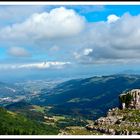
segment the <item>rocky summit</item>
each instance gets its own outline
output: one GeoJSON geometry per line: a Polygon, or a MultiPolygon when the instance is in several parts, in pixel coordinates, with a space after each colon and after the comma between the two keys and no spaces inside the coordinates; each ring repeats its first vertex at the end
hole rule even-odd
{"type": "Polygon", "coordinates": [[[119,98],[120,98],[121,104],[122,109],[129,108],[134,109],[132,108],[136,109],[140,109],[140,89],[134,89],[125,93],[121,94],[119,98]]]}
{"type": "Polygon", "coordinates": [[[112,135],[140,135],[140,89],[134,89],[125,93],[121,94],[120,94],[119,98],[121,103],[122,108],[117,108],[109,109],[109,110],[106,115],[106,117],[100,117],[99,119],[95,120],[93,124],[92,125],[90,124],[86,126],[87,130],[94,131],[96,130],[97,131],[103,134],[112,135]]]}

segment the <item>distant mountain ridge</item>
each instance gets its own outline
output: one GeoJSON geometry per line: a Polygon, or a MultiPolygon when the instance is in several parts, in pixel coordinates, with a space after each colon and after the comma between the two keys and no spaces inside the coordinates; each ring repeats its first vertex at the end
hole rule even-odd
{"type": "Polygon", "coordinates": [[[9,97],[15,97],[17,95],[24,95],[27,93],[23,90],[24,89],[20,87],[15,85],[16,84],[12,84],[1,82],[0,83],[0,98],[9,97]]]}
{"type": "Polygon", "coordinates": [[[94,76],[96,77],[78,79],[70,80],[66,82],[64,82],[58,85],[50,91],[46,91],[48,90],[43,88],[42,93],[39,97],[35,98],[34,98],[30,101],[34,104],[45,105],[49,105],[54,106],[50,109],[50,113],[59,114],[71,115],[87,117],[88,118],[96,119],[101,116],[105,115],[105,114],[109,108],[112,108],[120,105],[118,99],[118,95],[122,93],[123,91],[130,90],[134,88],[140,88],[140,75],[136,75],[118,74],[120,75],[99,76],[94,76]]]}

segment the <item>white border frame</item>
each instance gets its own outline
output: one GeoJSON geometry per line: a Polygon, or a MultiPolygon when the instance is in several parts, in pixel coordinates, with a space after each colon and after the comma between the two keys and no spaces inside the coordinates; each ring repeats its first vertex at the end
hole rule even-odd
{"type": "Polygon", "coordinates": [[[20,1],[22,2],[12,1],[13,2],[0,1],[0,5],[63,5],[61,4],[66,5],[137,5],[139,4],[140,6],[140,1],[133,1],[135,2],[131,1],[132,2],[128,1],[129,2],[122,1],[118,2],[120,1],[113,1],[115,2],[111,1],[113,2],[108,1],[104,2],[106,1],[92,1],[94,2],[89,1],[85,2],[77,1],[76,2],[70,1],[58,1],[60,2],[56,1],[52,2],[54,1],[48,1],[44,2],[44,1],[39,2],[38,0],[38,2],[34,1],[31,2],[31,1],[24,2],[20,1]]]}
{"type": "MultiPolygon", "coordinates": [[[[124,138],[125,139],[140,139],[140,135],[109,135],[0,135],[0,139],[31,139],[55,139],[53,138],[60,139],[64,138],[73,139],[94,139],[92,138],[99,139],[103,138],[106,139],[111,139],[115,138],[120,139],[124,138]]],[[[2,1],[1,0],[0,5],[31,5],[140,5],[140,1],[136,2],[130,1],[132,2],[122,1],[118,2],[100,1],[96,2],[98,1],[89,2],[91,1],[84,2],[78,1],[75,2],[71,1],[60,1],[58,2],[54,1],[49,1],[43,2],[45,1],[38,2],[34,1],[20,2],[15,1],[9,2],[2,1]]]]}

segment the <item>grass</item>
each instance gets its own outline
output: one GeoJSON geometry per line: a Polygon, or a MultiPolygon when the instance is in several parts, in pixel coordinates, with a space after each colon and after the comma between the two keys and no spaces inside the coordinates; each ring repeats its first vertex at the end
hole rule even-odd
{"type": "Polygon", "coordinates": [[[6,112],[9,113],[12,117],[16,117],[17,114],[13,112],[9,111],[6,112]]]}
{"type": "Polygon", "coordinates": [[[68,135],[103,135],[99,132],[95,131],[90,131],[83,127],[72,126],[70,127],[65,127],[67,128],[63,131],[68,135]]]}
{"type": "Polygon", "coordinates": [[[35,111],[43,113],[45,113],[45,107],[38,106],[36,105],[31,106],[34,107],[32,108],[36,110],[35,111]]]}
{"type": "Polygon", "coordinates": [[[57,121],[61,120],[65,120],[65,117],[63,116],[53,116],[53,118],[57,121]]]}

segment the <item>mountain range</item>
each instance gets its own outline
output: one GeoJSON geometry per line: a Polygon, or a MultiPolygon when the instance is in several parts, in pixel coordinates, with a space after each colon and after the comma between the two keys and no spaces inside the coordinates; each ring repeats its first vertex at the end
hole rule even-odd
{"type": "MultiPolygon", "coordinates": [[[[120,74],[115,75],[97,76],[86,78],[81,78],[58,82],[52,82],[50,86],[48,86],[48,82],[41,81],[29,82],[29,86],[27,81],[27,83],[21,83],[11,84],[0,82],[0,94],[1,92],[0,103],[5,108],[0,108],[0,134],[14,134],[21,135],[46,134],[44,135],[53,134],[91,134],[105,134],[100,131],[96,130],[92,131],[86,130],[86,125],[92,123],[106,115],[109,109],[116,107],[120,107],[119,96],[121,94],[132,89],[140,89],[140,75],[120,74]],[[39,89],[37,95],[32,93],[35,89],[39,89]],[[12,100],[5,100],[10,99],[12,100]]],[[[124,111],[121,111],[123,115],[127,116],[127,114],[132,114],[131,110],[124,114],[124,111]]],[[[139,112],[136,112],[136,117],[137,117],[139,112]]],[[[108,128],[104,130],[108,130],[108,128]]],[[[116,125],[113,126],[116,127],[116,125]]]]}
{"type": "Polygon", "coordinates": [[[59,84],[52,89],[53,90],[42,89],[41,93],[38,97],[32,98],[30,102],[34,104],[48,106],[52,106],[50,110],[49,109],[49,113],[56,114],[78,116],[80,116],[92,119],[96,119],[101,116],[105,115],[109,108],[111,108],[121,105],[119,104],[118,95],[127,90],[130,90],[134,88],[140,88],[140,76],[138,75],[130,75],[118,74],[120,75],[99,76],[89,77],[91,78],[76,79],[70,80],[59,84]]]}
{"type": "MultiPolygon", "coordinates": [[[[83,78],[68,80],[63,82],[59,82],[53,86],[54,87],[48,88],[48,83],[42,83],[43,85],[41,89],[41,82],[36,81],[35,84],[30,84],[29,88],[28,86],[28,91],[25,90],[24,85],[2,83],[1,81],[0,86],[0,93],[1,105],[4,106],[20,101],[24,99],[26,101],[30,104],[44,106],[50,106],[50,108],[47,113],[51,114],[64,115],[69,115],[75,117],[81,117],[91,119],[96,119],[102,116],[107,112],[109,108],[111,108],[121,105],[119,104],[118,95],[127,90],[130,90],[134,88],[140,88],[140,75],[120,74],[115,74],[117,75],[99,76],[95,76],[87,78],[83,78]],[[35,95],[29,90],[37,89],[39,89],[38,88],[40,84],[40,90],[37,95],[35,95]],[[45,89],[45,84],[46,84],[46,88],[45,89]],[[8,99],[8,104],[7,102],[8,99]]],[[[16,104],[11,107],[15,106],[15,111],[16,109],[16,104]]],[[[26,83],[26,88],[28,84],[29,83],[26,83]]]]}

